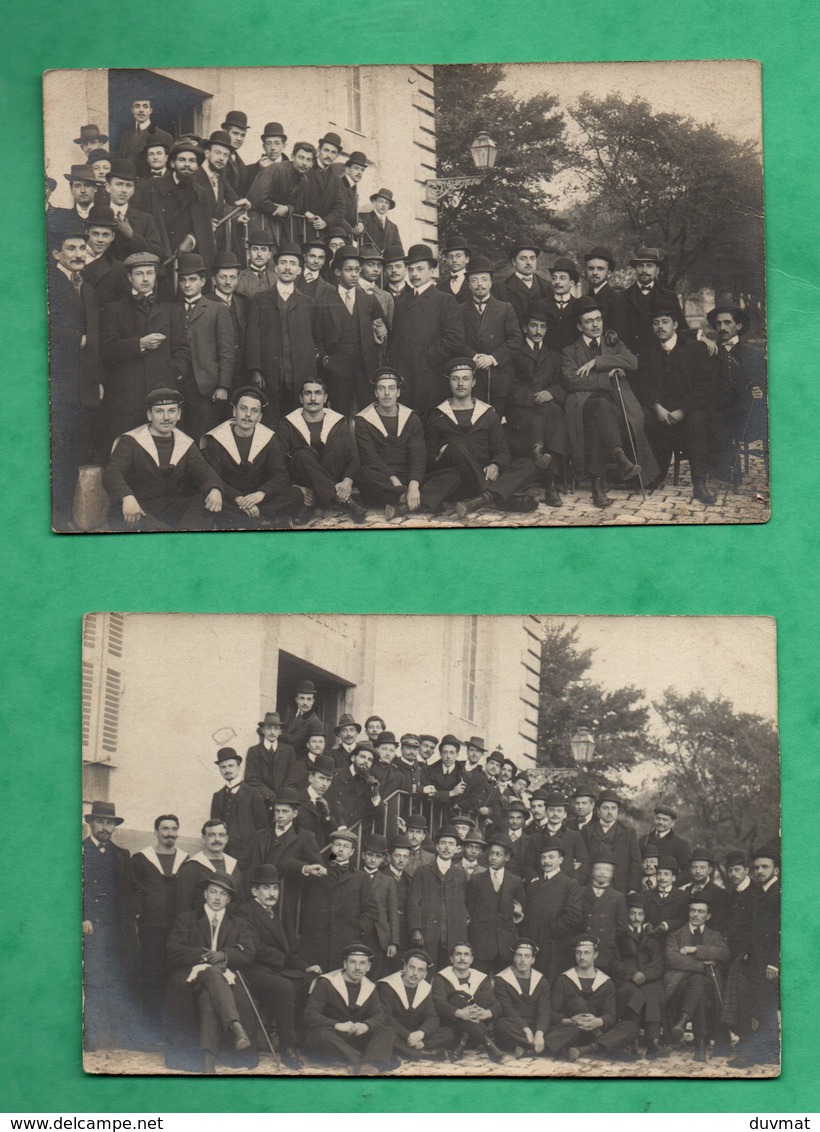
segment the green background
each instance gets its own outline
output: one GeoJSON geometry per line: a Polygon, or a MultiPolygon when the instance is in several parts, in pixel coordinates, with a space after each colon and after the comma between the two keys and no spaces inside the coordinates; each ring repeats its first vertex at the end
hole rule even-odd
{"type": "MultiPolygon", "coordinates": [[[[654,0],[474,4],[461,0],[365,0],[353,4],[248,0],[235,8],[219,0],[37,3],[7,9],[3,22],[2,117],[5,127],[2,285],[4,368],[3,578],[9,599],[3,673],[6,807],[2,919],[3,1018],[0,1065],[7,1109],[59,1111],[472,1111],[792,1111],[817,1109],[817,916],[814,822],[818,784],[816,455],[817,208],[818,9],[814,1],[660,4],[654,0]],[[561,529],[303,533],[294,535],[55,536],[49,530],[45,309],[43,276],[41,74],[46,68],[720,58],[757,58],[763,63],[772,426],[773,520],[766,526],[741,528],[561,529]],[[778,618],[786,882],[784,932],[785,1070],[778,1081],[436,1081],[90,1078],[82,1074],[79,1029],[79,727],[80,617],[90,610],[770,614],[778,618]]],[[[168,705],[154,705],[159,729],[168,705]]]]}

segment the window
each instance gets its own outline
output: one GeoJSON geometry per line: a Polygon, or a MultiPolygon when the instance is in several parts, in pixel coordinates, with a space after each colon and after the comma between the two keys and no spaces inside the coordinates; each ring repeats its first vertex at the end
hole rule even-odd
{"type": "Polygon", "coordinates": [[[122,678],[119,662],[123,656],[125,620],[123,614],[87,615],[83,629],[82,682],[82,737],[83,757],[85,761],[110,763],[111,756],[117,754],[122,678]]]}
{"type": "Polygon", "coordinates": [[[357,66],[347,67],[348,124],[348,128],[361,134],[362,130],[361,101],[361,68],[357,66]]]}
{"type": "Polygon", "coordinates": [[[462,716],[467,722],[475,719],[476,693],[477,651],[478,637],[478,616],[471,616],[466,618],[464,623],[462,655],[462,716]]]}

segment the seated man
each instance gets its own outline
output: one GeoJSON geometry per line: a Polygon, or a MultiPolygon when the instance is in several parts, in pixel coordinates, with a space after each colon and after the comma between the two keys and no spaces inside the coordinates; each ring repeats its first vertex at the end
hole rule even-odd
{"type": "Polygon", "coordinates": [[[307,967],[293,951],[278,908],[281,886],[280,874],[274,865],[258,865],[249,878],[252,898],[237,907],[236,915],[249,925],[255,940],[254,962],[247,972],[247,982],[258,1003],[264,1019],[271,1018],[277,1033],[279,1058],[288,1068],[298,1070],[304,1065],[296,1050],[295,1008],[297,996],[305,1002],[311,975],[320,973],[319,966],[307,967]]]}
{"type": "Polygon", "coordinates": [[[407,951],[403,956],[401,970],[383,978],[376,984],[387,1023],[394,1033],[394,1053],[399,1057],[410,1060],[443,1060],[446,1050],[452,1049],[454,1042],[453,1031],[441,1025],[434,1005],[431,985],[427,978],[432,966],[432,959],[424,949],[416,948],[407,951]]]}
{"type": "Polygon", "coordinates": [[[551,1005],[549,984],[544,976],[533,967],[538,948],[532,940],[522,937],[516,942],[511,965],[499,972],[494,979],[495,994],[501,1009],[501,1015],[494,1025],[499,1046],[504,1049],[513,1049],[517,1058],[528,1052],[543,1055],[545,1048],[545,1038],[551,1024],[551,1005]]]}
{"type": "Polygon", "coordinates": [[[355,481],[366,501],[385,504],[385,520],[415,512],[436,514],[447,495],[455,491],[460,483],[459,473],[453,468],[443,468],[426,476],[427,453],[421,420],[414,411],[399,404],[403,379],[393,367],[385,367],[374,372],[375,402],[357,414],[354,421],[356,441],[360,463],[355,474],[355,481]]]}
{"type": "Polygon", "coordinates": [[[332,1063],[347,1065],[351,1075],[374,1076],[389,1069],[392,1059],[395,1031],[388,1026],[375,984],[366,978],[373,953],[365,945],[353,942],[344,948],[341,968],[320,976],[310,993],[304,1014],[306,1031],[305,1046],[332,1063]]]}
{"type": "Polygon", "coordinates": [[[327,406],[328,394],[325,379],[312,377],[304,379],[299,388],[300,408],[288,413],[281,422],[277,434],[284,451],[294,483],[308,490],[304,493],[306,507],[316,504],[324,510],[338,506],[347,511],[354,522],[361,523],[366,517],[366,510],[353,491],[353,483],[357,462],[354,438],[343,415],[327,406]]]}
{"type": "Polygon", "coordinates": [[[492,987],[492,981],[488,976],[472,967],[473,953],[469,944],[457,942],[450,952],[451,965],[443,968],[433,977],[432,990],[434,1003],[439,1018],[459,1036],[451,1055],[453,1061],[460,1060],[469,1043],[485,1050],[492,1062],[504,1061],[504,1056],[493,1040],[493,1024],[502,1012],[492,987]]]}
{"type": "Polygon", "coordinates": [[[579,478],[592,477],[592,503],[599,508],[609,507],[612,501],[603,489],[608,463],[613,462],[621,480],[626,481],[642,473],[646,483],[657,479],[657,465],[644,433],[642,409],[625,375],[637,369],[637,359],[612,330],[603,334],[603,316],[598,303],[587,295],[575,303],[579,335],[575,342],[562,350],[562,377],[568,393],[565,406],[566,420],[575,471],[579,478]]]}
{"type": "Polygon", "coordinates": [[[222,510],[222,483],[214,469],[205,461],[191,438],[177,428],[181,415],[182,395],[174,389],[157,388],[144,399],[148,423],[118,436],[103,475],[103,484],[113,505],[109,520],[114,530],[170,531],[175,530],[212,530],[214,525],[211,516],[222,510]]]}
{"type": "Polygon", "coordinates": [[[553,462],[558,457],[564,458],[568,450],[568,440],[563,408],[567,394],[561,379],[561,355],[546,339],[549,317],[545,302],[534,302],[528,310],[524,327],[524,339],[514,358],[514,371],[506,402],[505,430],[511,452],[515,456],[530,456],[545,485],[545,503],[555,508],[563,503],[555,487],[553,462]]]}
{"type": "Polygon", "coordinates": [[[246,922],[227,914],[227,907],[236,891],[233,879],[225,873],[216,872],[203,882],[205,907],[180,913],[171,930],[168,942],[168,959],[171,972],[166,1001],[166,1040],[165,1061],[167,1068],[209,1073],[215,1073],[214,1063],[223,1033],[229,1034],[238,1057],[233,1062],[251,1068],[256,1066],[258,1059],[247,1032],[253,1032],[254,1018],[250,1002],[236,973],[248,969],[253,961],[256,948],[254,937],[246,922]]]}
{"type": "Polygon", "coordinates": [[[446,370],[452,395],[431,411],[427,431],[429,462],[431,469],[453,468],[460,474],[458,493],[464,500],[457,505],[457,515],[462,522],[469,514],[477,513],[489,507],[500,507],[507,511],[530,512],[538,505],[529,496],[515,496],[535,475],[534,465],[526,458],[512,459],[500,420],[492,407],[474,397],[475,367],[472,359],[460,357],[452,360],[446,370]]]}
{"type": "Polygon", "coordinates": [[[682,1041],[687,1023],[691,1022],[694,1036],[694,1061],[706,1061],[705,1043],[707,1038],[708,1014],[714,1011],[716,997],[720,997],[720,977],[718,966],[729,961],[731,955],[723,935],[707,926],[710,915],[710,902],[700,893],[690,898],[688,912],[688,924],[670,933],[666,939],[664,951],[665,964],[664,989],[668,999],[671,1015],[678,1017],[670,1031],[670,1037],[678,1043],[682,1041]]]}
{"type": "Polygon", "coordinates": [[[233,391],[230,398],[233,409],[233,418],[218,425],[203,436],[200,445],[205,459],[217,473],[224,486],[225,506],[216,523],[221,529],[273,527],[290,527],[289,516],[297,515],[304,508],[306,491],[291,483],[282,452],[273,430],[261,423],[261,416],[267,404],[263,393],[255,386],[243,386],[233,391]]]}
{"type": "Polygon", "coordinates": [[[662,943],[646,922],[645,893],[632,893],[627,898],[628,930],[618,938],[618,955],[612,963],[612,974],[616,987],[616,997],[619,1019],[633,1022],[639,1028],[643,1020],[646,1042],[646,1058],[653,1058],[660,1054],[660,1033],[666,999],[663,987],[664,964],[662,943]]]}
{"type": "Polygon", "coordinates": [[[605,1055],[624,1048],[635,1040],[637,1028],[633,1022],[626,1021],[616,1022],[616,994],[614,985],[609,976],[596,969],[598,939],[584,932],[575,939],[575,966],[560,974],[554,984],[552,998],[552,1018],[553,1026],[545,1040],[546,1049],[555,1056],[565,1049],[568,1059],[575,1062],[583,1055],[605,1055]]]}

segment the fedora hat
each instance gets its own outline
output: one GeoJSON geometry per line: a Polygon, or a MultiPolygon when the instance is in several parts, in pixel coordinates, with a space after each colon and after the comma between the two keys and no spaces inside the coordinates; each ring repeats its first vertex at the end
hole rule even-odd
{"type": "Polygon", "coordinates": [[[341,151],[343,147],[342,141],[339,135],[335,132],[329,131],[318,141],[317,148],[325,144],[334,146],[337,150],[341,151]]]}
{"type": "Polygon", "coordinates": [[[92,801],[90,813],[84,814],[84,820],[89,823],[92,819],[111,820],[117,825],[123,824],[124,820],[122,817],[118,817],[115,812],[115,804],[103,801],[92,801]]]}
{"type": "Polygon", "coordinates": [[[658,264],[662,264],[662,258],[660,248],[643,246],[638,249],[633,257],[629,261],[630,266],[635,267],[638,262],[652,262],[658,264]]]}
{"type": "Polygon", "coordinates": [[[211,885],[216,885],[222,888],[234,896],[236,895],[236,887],[233,878],[225,872],[217,870],[211,875],[204,877],[199,883],[200,887],[204,889],[211,885]]]}
{"type": "Polygon", "coordinates": [[[346,162],[346,166],[357,165],[366,167],[371,164],[366,155],[360,151],[352,151],[346,162]]]}
{"type": "Polygon", "coordinates": [[[358,723],[350,713],[345,713],[340,718],[338,723],[334,728],[334,734],[338,736],[342,728],[348,726],[354,726],[358,735],[362,729],[362,725],[358,723]]]}
{"type": "Polygon", "coordinates": [[[92,169],[86,164],[71,165],[69,174],[63,174],[64,178],[69,182],[81,181],[96,184],[96,178],[92,169]]]}
{"type": "Polygon", "coordinates": [[[222,129],[226,130],[231,126],[246,130],[248,129],[248,120],[247,116],[244,112],[236,110],[231,110],[226,115],[225,120],[222,124],[222,129]]]}
{"type": "Polygon", "coordinates": [[[261,135],[261,141],[269,137],[281,137],[284,143],[287,141],[287,136],[281,123],[273,121],[266,124],[261,135]]]}
{"type": "MultiPolygon", "coordinates": [[[[378,196],[386,199],[389,203],[388,211],[396,207],[396,203],[394,199],[393,192],[389,189],[385,188],[381,188],[370,196],[370,201],[374,202],[378,196]]],[[[402,256],[398,256],[394,258],[403,258],[403,252],[402,256]]]]}
{"type": "Polygon", "coordinates": [[[709,311],[706,315],[707,321],[712,328],[716,330],[716,320],[718,315],[722,313],[729,313],[738,325],[738,333],[741,334],[745,333],[748,327],[748,314],[739,307],[729,304],[721,304],[709,311]]]}
{"type": "Polygon", "coordinates": [[[472,736],[465,742],[465,746],[469,747],[473,747],[479,750],[483,753],[486,753],[485,741],[483,737],[476,736],[472,736]]]}
{"type": "Polygon", "coordinates": [[[259,722],[258,727],[261,728],[271,725],[283,726],[282,720],[278,712],[274,711],[270,711],[265,713],[263,720],[259,722]]]}
{"type": "Polygon", "coordinates": [[[102,134],[96,124],[88,124],[80,126],[80,136],[74,139],[74,144],[80,145],[91,143],[97,143],[101,145],[107,144],[109,140],[108,135],[102,134]]]}

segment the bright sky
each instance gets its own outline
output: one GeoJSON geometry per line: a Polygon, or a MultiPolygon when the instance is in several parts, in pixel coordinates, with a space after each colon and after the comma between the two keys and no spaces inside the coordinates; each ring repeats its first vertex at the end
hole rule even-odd
{"type": "Polygon", "coordinates": [[[588,676],[610,690],[631,684],[645,690],[648,700],[659,699],[669,686],[684,694],[700,688],[711,698],[725,697],[740,711],[757,714],[776,722],[777,708],[775,623],[773,619],[757,617],[586,617],[582,618],[555,618],[560,622],[580,625],[579,644],[596,649],[588,676]]]}
{"type": "Polygon", "coordinates": [[[502,85],[521,97],[530,97],[545,90],[559,96],[562,109],[567,110],[584,91],[599,98],[618,91],[630,102],[636,95],[645,98],[656,111],[679,113],[704,124],[713,123],[721,132],[743,140],[756,140],[760,145],[762,124],[760,66],[754,61],[715,60],[711,61],[596,63],[543,63],[506,65],[506,79],[502,85]]]}

